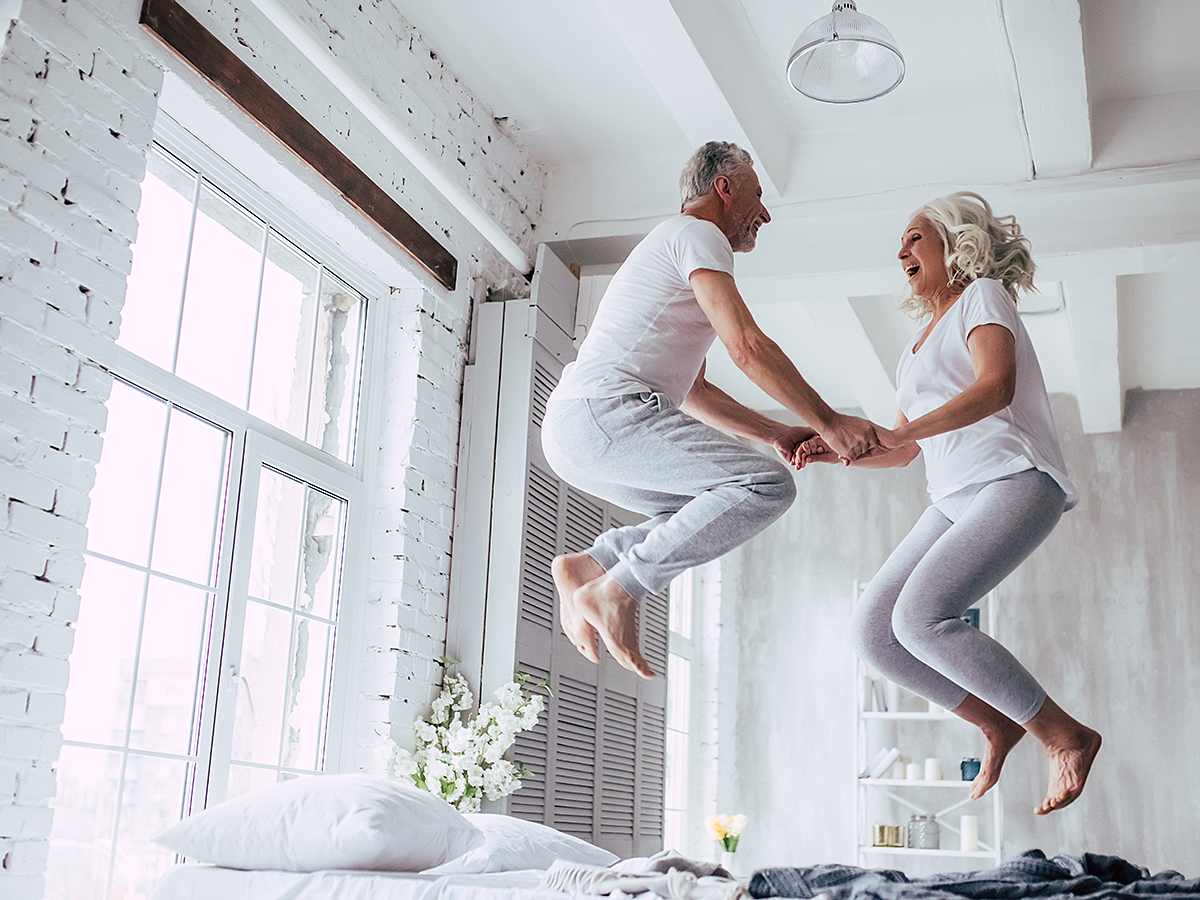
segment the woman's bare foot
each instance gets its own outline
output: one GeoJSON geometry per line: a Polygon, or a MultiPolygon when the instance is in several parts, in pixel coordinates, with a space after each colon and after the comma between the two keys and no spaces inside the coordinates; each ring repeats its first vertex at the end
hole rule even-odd
{"type": "Polygon", "coordinates": [[[1102,743],[1101,734],[1075,720],[1058,707],[1051,699],[1047,698],[1042,708],[1026,726],[1029,731],[1041,740],[1047,752],[1049,764],[1049,783],[1045,800],[1033,811],[1040,816],[1070,805],[1082,792],[1091,767],[1102,743]]]}
{"type": "Polygon", "coordinates": [[[655,673],[639,651],[637,628],[638,602],[625,591],[608,573],[576,590],[573,596],[573,603],[586,624],[597,632],[610,653],[619,664],[646,679],[655,678],[655,673]]]}
{"type": "Polygon", "coordinates": [[[558,556],[552,561],[551,572],[559,596],[560,620],[564,632],[581,654],[594,663],[599,663],[597,631],[585,621],[574,600],[574,593],[586,584],[603,576],[605,572],[598,562],[587,553],[571,553],[558,556]]]}
{"type": "Polygon", "coordinates": [[[997,783],[1006,757],[1026,733],[1023,727],[973,694],[968,694],[966,700],[952,711],[961,718],[979,727],[985,737],[986,747],[979,773],[973,782],[970,793],[971,800],[978,799],[997,783]]]}
{"type": "Polygon", "coordinates": [[[987,744],[979,772],[972,785],[970,793],[971,799],[980,799],[999,779],[1001,770],[1008,754],[1024,736],[1026,732],[1024,728],[1014,721],[1002,715],[1002,722],[982,729],[987,744]]]}

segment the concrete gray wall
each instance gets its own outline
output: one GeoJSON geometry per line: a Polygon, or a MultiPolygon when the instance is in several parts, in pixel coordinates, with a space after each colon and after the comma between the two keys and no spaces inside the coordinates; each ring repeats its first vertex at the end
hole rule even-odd
{"type": "MultiPolygon", "coordinates": [[[[1073,397],[1052,397],[1066,461],[1083,498],[1040,549],[996,590],[998,636],[1039,679],[1060,705],[1105,736],[1085,794],[1072,807],[1043,818],[1031,813],[1045,792],[1046,766],[1040,746],[1029,736],[1011,754],[1002,778],[1005,857],[1036,846],[1049,854],[1089,851],[1118,854],[1157,871],[1172,867],[1192,876],[1200,873],[1200,849],[1194,836],[1200,811],[1200,647],[1200,390],[1130,393],[1121,433],[1084,436],[1073,397]]],[[[790,512],[770,529],[722,560],[722,634],[737,642],[736,727],[721,736],[721,811],[746,813],[750,821],[738,853],[741,866],[853,861],[854,664],[847,633],[853,579],[869,579],[927,504],[920,460],[907,469],[875,472],[816,466],[797,474],[799,497],[790,512]]]]}

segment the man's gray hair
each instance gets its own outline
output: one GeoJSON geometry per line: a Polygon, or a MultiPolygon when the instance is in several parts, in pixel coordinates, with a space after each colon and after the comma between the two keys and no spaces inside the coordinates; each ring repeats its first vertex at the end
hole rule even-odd
{"type": "Polygon", "coordinates": [[[694,153],[685,166],[680,177],[681,208],[686,209],[690,204],[713,190],[713,180],[720,175],[733,177],[754,164],[750,155],[734,143],[712,141],[705,144],[694,153]]]}

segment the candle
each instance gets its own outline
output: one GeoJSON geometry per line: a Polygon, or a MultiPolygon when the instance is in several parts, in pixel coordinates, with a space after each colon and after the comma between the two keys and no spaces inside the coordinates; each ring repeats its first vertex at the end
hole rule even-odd
{"type": "Polygon", "coordinates": [[[978,830],[978,820],[977,816],[971,815],[962,815],[960,822],[960,830],[961,850],[965,852],[977,851],[979,849],[978,830]]]}
{"type": "Polygon", "coordinates": [[[931,757],[925,760],[925,764],[924,779],[930,781],[940,781],[943,777],[942,767],[940,759],[931,757]]]}
{"type": "Polygon", "coordinates": [[[917,763],[909,763],[906,768],[906,780],[921,780],[922,774],[921,766],[917,763]]]}

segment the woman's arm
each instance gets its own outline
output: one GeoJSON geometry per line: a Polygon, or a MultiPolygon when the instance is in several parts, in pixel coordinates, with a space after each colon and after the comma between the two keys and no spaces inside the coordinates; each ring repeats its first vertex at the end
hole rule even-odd
{"type": "Polygon", "coordinates": [[[881,434],[881,442],[886,449],[896,448],[914,441],[971,425],[1005,408],[1012,402],[1016,384],[1015,338],[1010,330],[1002,325],[989,323],[975,327],[966,338],[975,376],[974,383],[943,405],[904,425],[898,425],[891,435],[881,434]]]}

